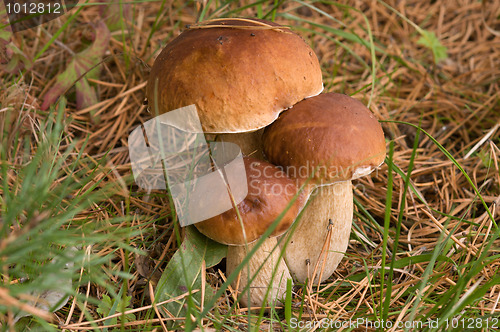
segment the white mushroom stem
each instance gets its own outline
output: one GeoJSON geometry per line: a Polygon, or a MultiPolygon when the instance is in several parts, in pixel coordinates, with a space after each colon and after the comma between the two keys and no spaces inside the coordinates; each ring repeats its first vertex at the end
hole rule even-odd
{"type": "MultiPolygon", "coordinates": [[[[280,299],[284,299],[286,292],[287,279],[292,279],[288,269],[282,258],[280,258],[280,248],[277,244],[277,237],[266,239],[253,255],[246,266],[241,269],[239,278],[236,278],[232,283],[233,289],[238,289],[238,297],[241,293],[240,302],[241,305],[248,308],[260,308],[264,305],[269,306],[281,305],[280,299]],[[245,289],[249,281],[256,274],[250,286],[250,300],[248,297],[248,290],[245,289]]],[[[245,246],[229,246],[228,250],[226,268],[229,276],[244,259],[248,253],[255,245],[254,243],[248,245],[248,252],[245,246]]]]}
{"type": "Polygon", "coordinates": [[[229,142],[237,144],[240,148],[243,154],[257,159],[264,160],[262,149],[262,138],[263,129],[259,129],[259,130],[251,132],[236,133],[222,134],[217,134],[216,140],[222,142],[229,142]]]}
{"type": "MultiPolygon", "coordinates": [[[[320,283],[330,277],[336,269],[348,247],[353,215],[353,197],[351,181],[345,181],[319,187],[314,190],[309,198],[310,202],[303,212],[293,233],[285,251],[285,260],[294,280],[303,283],[308,279],[314,284],[320,283]]],[[[288,233],[282,236],[289,236],[288,233]]]]}

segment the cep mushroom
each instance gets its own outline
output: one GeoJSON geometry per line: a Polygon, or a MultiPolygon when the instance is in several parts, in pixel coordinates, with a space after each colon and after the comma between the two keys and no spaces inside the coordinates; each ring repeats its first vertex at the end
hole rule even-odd
{"type": "Polygon", "coordinates": [[[323,89],[321,69],[316,55],[301,37],[288,29],[273,22],[254,19],[242,19],[234,18],[213,20],[189,27],[165,47],[156,59],[152,68],[146,91],[149,108],[155,116],[195,103],[204,133],[217,134],[217,139],[238,144],[245,156],[256,152],[255,157],[262,159],[260,138],[263,128],[271,123],[278,117],[279,113],[305,98],[319,94],[323,89]]]}
{"type": "Polygon", "coordinates": [[[286,168],[287,174],[303,181],[308,180],[311,201],[304,211],[285,251],[285,260],[294,279],[304,283],[309,277],[309,282],[316,284],[326,280],[335,270],[343,257],[348,245],[353,215],[353,198],[351,181],[368,174],[383,163],[385,156],[385,141],[382,128],[372,113],[360,102],[346,95],[334,93],[326,93],[305,100],[295,105],[292,112],[287,111],[281,114],[278,120],[266,129],[263,135],[264,152],[270,162],[286,168]],[[312,280],[312,274],[315,269],[322,272],[321,279],[318,272],[312,280]],[[327,251],[323,250],[323,260],[319,259],[325,242],[327,251]]]}
{"type": "Polygon", "coordinates": [[[269,163],[252,158],[244,157],[248,188],[248,195],[236,207],[219,215],[195,224],[196,228],[203,234],[217,242],[228,245],[227,268],[227,275],[231,274],[248,254],[246,244],[250,251],[254,244],[276,220],[281,219],[272,232],[270,238],[266,239],[251,258],[249,262],[249,273],[245,266],[241,271],[240,278],[233,281],[233,287],[239,284],[238,291],[243,292],[240,303],[246,307],[260,307],[264,305],[275,305],[284,296],[287,280],[292,279],[287,267],[280,257],[280,250],[275,237],[286,232],[295,219],[303,204],[303,196],[298,194],[299,190],[294,180],[290,179],[281,169],[269,163]],[[250,286],[250,299],[244,290],[253,274],[257,274],[250,286]],[[268,301],[263,301],[269,288],[268,301]]]}
{"type": "MultiPolygon", "coordinates": [[[[262,159],[261,135],[264,127],[273,122],[279,114],[305,98],[317,95],[323,90],[322,75],[318,59],[313,51],[301,37],[288,29],[273,22],[254,19],[239,19],[235,18],[214,20],[190,26],[163,49],[153,64],[146,89],[148,107],[154,116],[195,104],[203,131],[220,141],[236,143],[244,155],[251,155],[262,159]]],[[[268,243],[276,243],[276,238],[271,238],[268,243]]],[[[266,240],[264,247],[270,247],[266,240]]],[[[230,252],[236,249],[230,246],[230,252]]],[[[200,228],[204,227],[200,224],[196,224],[200,228]]]]}

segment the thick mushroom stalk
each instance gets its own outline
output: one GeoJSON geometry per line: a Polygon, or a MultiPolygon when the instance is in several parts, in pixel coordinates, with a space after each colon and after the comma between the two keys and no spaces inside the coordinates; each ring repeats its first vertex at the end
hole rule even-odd
{"type": "Polygon", "coordinates": [[[255,131],[233,134],[234,133],[226,134],[210,134],[210,136],[215,136],[214,140],[222,142],[229,142],[238,145],[244,155],[261,160],[264,160],[262,149],[262,142],[261,138],[264,130],[260,129],[255,131]]]}
{"type": "Polygon", "coordinates": [[[248,252],[245,245],[251,250],[259,238],[272,226],[277,223],[270,236],[257,250],[249,261],[249,269],[243,267],[239,279],[233,280],[232,287],[242,292],[255,274],[258,274],[250,285],[250,299],[244,291],[240,303],[246,307],[271,305],[284,295],[284,287],[286,280],[291,278],[286,265],[280,255],[280,249],[277,245],[276,237],[286,232],[295,219],[303,204],[302,195],[298,195],[298,189],[294,181],[287,176],[281,169],[269,163],[252,158],[244,157],[248,194],[236,207],[219,215],[195,224],[199,231],[210,238],[218,242],[229,245],[227,264],[229,274],[242,263],[248,252]],[[270,292],[265,302],[265,294],[269,288],[270,292]]]}
{"type": "Polygon", "coordinates": [[[360,102],[348,96],[334,93],[327,93],[306,99],[295,105],[293,109],[282,114],[273,124],[266,128],[263,137],[264,152],[270,162],[286,168],[288,174],[302,181],[308,178],[311,187],[320,186],[310,197],[311,202],[305,209],[285,252],[285,259],[292,275],[298,282],[304,282],[308,279],[316,285],[330,277],[337,267],[347,249],[352,221],[353,209],[351,180],[361,177],[370,173],[383,162],[385,155],[385,140],[381,126],[370,111],[360,102]]]}
{"type": "Polygon", "coordinates": [[[261,160],[265,160],[262,149],[262,135],[265,129],[257,129],[259,130],[237,133],[205,133],[205,137],[207,141],[212,142],[232,143],[238,146],[241,151],[242,155],[261,160]]]}
{"type": "MultiPolygon", "coordinates": [[[[249,260],[248,265],[243,267],[240,271],[239,277],[231,285],[238,290],[238,296],[240,296],[240,304],[245,307],[252,308],[266,306],[272,307],[281,304],[280,299],[285,298],[287,280],[292,278],[288,268],[280,254],[280,248],[277,244],[277,237],[266,239],[249,260]],[[254,278],[249,287],[250,297],[248,297],[248,290],[245,289],[251,278],[254,278]]],[[[230,275],[243,261],[256,244],[252,243],[247,246],[229,246],[228,250],[226,268],[227,275],[230,275]]]]}
{"type": "Polygon", "coordinates": [[[316,284],[324,280],[333,274],[343,257],[348,245],[353,213],[353,197],[351,181],[344,181],[329,185],[317,187],[311,194],[307,208],[303,211],[298,225],[292,235],[288,244],[285,259],[294,279],[304,283],[307,279],[316,284]]]}

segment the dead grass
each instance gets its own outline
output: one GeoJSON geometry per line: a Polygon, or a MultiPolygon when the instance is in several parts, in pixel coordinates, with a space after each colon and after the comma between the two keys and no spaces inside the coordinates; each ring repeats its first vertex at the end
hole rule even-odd
{"type": "MultiPolygon", "coordinates": [[[[389,4],[423,29],[434,32],[448,50],[448,58],[436,65],[429,49],[417,44],[419,36],[414,28],[380,3],[368,1],[342,2],[355,8],[315,3],[317,8],[340,20],[341,24],[293,1],[278,7],[276,22],[296,28],[299,24],[284,13],[357,35],[364,40],[369,40],[365,17],[378,47],[374,86],[370,49],[305,22],[298,31],[312,44],[322,64],[327,90],[350,94],[366,103],[370,102],[370,108],[383,123],[386,138],[394,141],[393,163],[407,174],[417,130],[396,120],[419,125],[453,155],[478,189],[496,221],[500,221],[499,123],[500,119],[500,3],[496,1],[390,1],[389,4]]],[[[158,275],[149,281],[152,271],[161,271],[177,248],[166,195],[144,195],[134,186],[128,185],[131,173],[126,139],[132,129],[151,118],[143,103],[148,70],[162,46],[179,33],[185,25],[196,23],[200,3],[185,6],[182,2],[169,2],[160,14],[160,24],[149,39],[161,2],[134,5],[133,20],[124,22],[128,34],[113,32],[98,80],[91,81],[98,91],[99,103],[77,111],[69,90],[69,103],[64,116],[74,119],[66,129],[67,138],[61,149],[74,140],[85,155],[97,160],[106,155],[106,164],[95,180],[103,179],[102,185],[118,182],[121,189],[104,204],[79,215],[105,221],[111,215],[134,215],[132,225],[140,227],[142,236],[129,239],[129,245],[148,251],[149,259],[136,265],[136,256],[121,249],[116,250],[115,270],[121,270],[129,266],[135,277],[127,282],[137,320],[127,325],[139,327],[149,318],[152,324],[160,317],[144,317],[152,298],[147,284],[155,285],[158,275]]],[[[494,224],[466,178],[429,137],[421,133],[410,184],[416,189],[403,196],[405,178],[395,174],[391,209],[389,250],[392,254],[393,237],[400,207],[405,202],[397,254],[398,259],[432,252],[442,240],[441,233],[451,234],[448,255],[451,261],[437,266],[430,274],[432,281],[425,288],[425,293],[437,298],[456,284],[461,275],[452,262],[464,267],[478,257],[495,229],[494,224]]],[[[304,299],[302,318],[346,320],[362,313],[373,315],[384,296],[373,277],[381,266],[383,233],[367,221],[364,211],[358,211],[356,220],[358,236],[352,236],[347,255],[333,277],[318,290],[295,289],[294,306],[304,299]]],[[[0,109],[12,105],[8,112],[2,111],[0,115],[20,118],[19,127],[10,130],[27,136],[47,113],[39,110],[45,94],[65,67],[73,54],[85,47],[86,38],[92,34],[91,23],[99,18],[99,6],[87,6],[72,25],[36,60],[17,85],[11,85],[17,75],[3,73],[0,88],[0,109]]],[[[407,320],[414,302],[408,302],[408,294],[422,278],[428,262],[410,264],[395,270],[392,286],[390,320],[407,320]]],[[[374,174],[356,183],[355,197],[379,225],[383,226],[389,167],[385,165],[374,174]]],[[[41,27],[15,34],[14,42],[31,60],[62,25],[65,17],[41,27]]],[[[91,318],[97,319],[94,305],[86,303],[90,318],[71,303],[56,314],[56,321],[68,331],[77,331],[91,318]]],[[[474,309],[480,314],[500,313],[500,288],[497,284],[488,291],[474,309]]],[[[480,274],[470,280],[469,287],[478,282],[484,285],[500,268],[500,259],[494,258],[485,262],[480,274]]],[[[206,279],[216,286],[224,279],[224,270],[208,270],[206,279]]],[[[90,284],[79,293],[100,297],[104,290],[90,284]]],[[[246,317],[236,312],[230,317],[245,327],[246,317]]],[[[12,165],[19,165],[22,160],[18,150],[10,156],[12,165]]],[[[255,6],[236,14],[240,16],[255,17],[255,6]]],[[[432,301],[421,301],[420,313],[432,309],[432,301]]],[[[497,239],[488,255],[498,255],[500,243],[497,239]]],[[[226,302],[222,298],[218,305],[221,312],[229,312],[226,302]]],[[[119,284],[123,281],[110,274],[111,282],[119,284]]],[[[207,12],[217,18],[215,6],[207,12]]],[[[116,248],[102,248],[103,254],[116,248]]]]}

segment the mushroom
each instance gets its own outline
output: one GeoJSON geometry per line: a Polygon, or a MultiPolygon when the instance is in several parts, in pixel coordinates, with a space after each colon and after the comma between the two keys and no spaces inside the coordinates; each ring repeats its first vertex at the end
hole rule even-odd
{"type": "Polygon", "coordinates": [[[311,201],[305,209],[285,251],[285,260],[295,281],[304,282],[308,279],[314,284],[320,283],[330,277],[343,257],[348,245],[353,213],[352,180],[369,174],[384,162],[385,154],[385,141],[382,129],[374,115],[360,102],[346,95],[334,93],[326,93],[305,100],[295,105],[292,112],[284,112],[263,134],[264,152],[270,162],[285,168],[288,175],[308,183],[311,201]],[[312,280],[313,271],[322,271],[321,277],[317,273],[312,280]]]}
{"type": "MultiPolygon", "coordinates": [[[[317,95],[323,90],[321,69],[316,55],[301,37],[288,29],[273,22],[254,19],[234,19],[218,19],[190,26],[163,49],[153,64],[146,89],[148,107],[154,116],[194,104],[197,109],[200,121],[205,134],[215,135],[216,140],[238,144],[244,155],[251,155],[262,159],[261,137],[264,127],[275,121],[279,113],[291,107],[302,99],[317,95]]],[[[264,247],[269,247],[267,241],[251,261],[257,261],[260,255],[264,255],[264,247]]],[[[229,256],[238,249],[230,247],[229,256]]],[[[276,239],[271,239],[269,243],[276,243],[276,239]]],[[[204,228],[200,222],[197,227],[204,228]]],[[[286,267],[282,261],[280,266],[286,267]]],[[[251,304],[259,302],[247,301],[251,304]]]]}
{"type": "Polygon", "coordinates": [[[295,219],[303,203],[303,196],[299,194],[295,181],[291,179],[279,168],[267,162],[248,157],[244,157],[248,188],[248,194],[237,206],[237,212],[234,208],[219,215],[195,224],[196,228],[203,234],[217,242],[229,245],[227,260],[227,275],[231,274],[242,262],[247,255],[247,244],[250,251],[255,243],[276,220],[280,219],[269,238],[264,241],[251,258],[249,262],[249,273],[245,266],[241,271],[240,278],[233,281],[233,288],[239,285],[238,290],[243,293],[240,301],[243,306],[251,307],[276,304],[285,294],[287,279],[292,279],[284,262],[280,257],[280,252],[276,237],[286,232],[295,219]],[[257,274],[250,287],[250,299],[244,290],[253,274],[257,274]],[[264,300],[269,288],[270,292],[265,302],[264,300]]]}
{"type": "Polygon", "coordinates": [[[287,28],[272,22],[262,20],[233,18],[213,20],[190,26],[163,49],[156,59],[152,68],[146,91],[149,107],[153,114],[157,115],[190,105],[195,103],[204,133],[218,134],[217,139],[238,144],[245,156],[257,151],[256,157],[260,157],[261,149],[260,136],[263,128],[271,123],[278,117],[279,113],[305,98],[319,94],[323,89],[321,69],[316,55],[300,36],[292,32],[287,28]]]}

